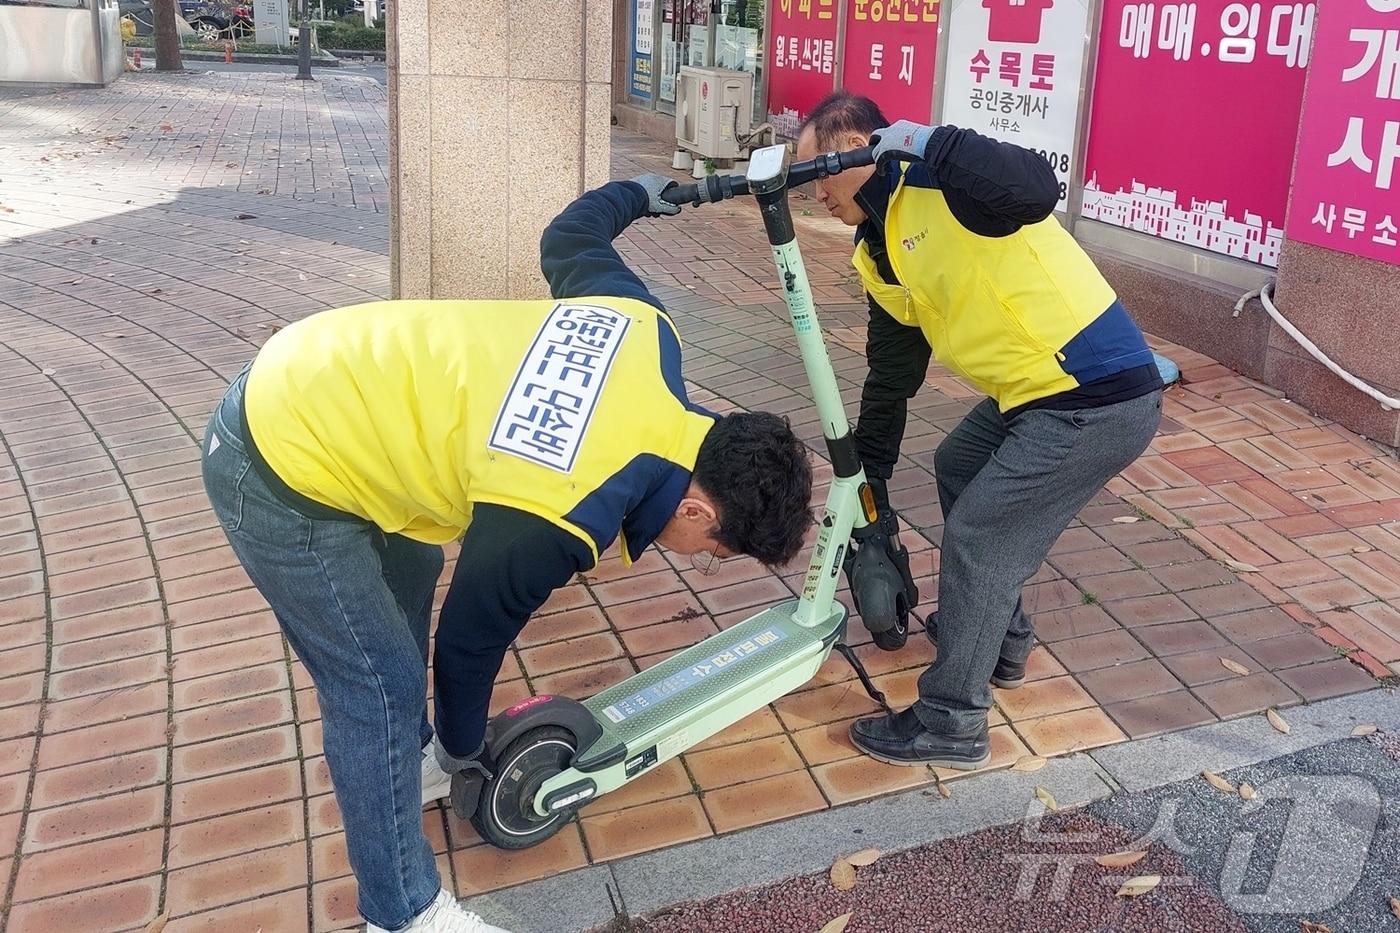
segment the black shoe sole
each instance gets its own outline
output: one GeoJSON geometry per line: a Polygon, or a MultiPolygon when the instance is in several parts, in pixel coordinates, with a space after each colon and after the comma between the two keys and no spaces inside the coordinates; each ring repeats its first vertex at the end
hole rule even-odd
{"type": "Polygon", "coordinates": [[[978,770],[987,766],[991,760],[990,752],[980,760],[970,761],[966,759],[934,759],[906,760],[887,757],[857,745],[856,747],[864,754],[882,762],[892,765],[910,767],[920,767],[931,766],[966,771],[978,770]]]}

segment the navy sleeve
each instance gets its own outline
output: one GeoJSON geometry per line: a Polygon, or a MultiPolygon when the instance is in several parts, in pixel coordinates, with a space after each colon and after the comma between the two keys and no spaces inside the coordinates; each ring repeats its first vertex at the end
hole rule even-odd
{"type": "Polygon", "coordinates": [[[493,686],[507,649],[532,615],[553,592],[593,565],[591,552],[581,540],[538,516],[503,506],[477,504],[466,533],[438,623],[433,668],[437,731],[444,748],[454,757],[467,757],[475,752],[483,738],[493,686]]]}
{"type": "Polygon", "coordinates": [[[1040,222],[1051,215],[1059,201],[1059,186],[1053,170],[1045,159],[1028,149],[986,137],[972,131],[944,125],[936,127],[926,149],[924,167],[935,179],[955,217],[972,232],[987,236],[1006,236],[1025,225],[1040,222]]]}
{"type": "Polygon", "coordinates": [[[930,361],[931,349],[921,328],[902,325],[869,297],[870,314],[866,349],[869,371],[863,387],[854,439],[856,449],[867,475],[872,478],[889,479],[899,455],[907,419],[907,404],[922,385],[930,361]]]}
{"type": "Polygon", "coordinates": [[[662,305],[625,263],[611,242],[635,220],[645,215],[649,200],[646,191],[636,183],[624,181],[611,183],[585,193],[569,205],[544,231],[541,241],[541,268],[555,299],[588,296],[626,297],[644,301],[662,310],[662,305]]]}

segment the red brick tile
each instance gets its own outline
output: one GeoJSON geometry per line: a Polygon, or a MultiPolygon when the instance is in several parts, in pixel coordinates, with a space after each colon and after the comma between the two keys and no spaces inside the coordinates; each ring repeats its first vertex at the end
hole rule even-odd
{"type": "Polygon", "coordinates": [[[1320,617],[1325,624],[1340,632],[1362,649],[1388,663],[1400,660],[1400,642],[1372,624],[1365,618],[1352,611],[1343,610],[1322,613],[1320,617]]]}
{"type": "Polygon", "coordinates": [[[82,803],[72,804],[30,813],[24,848],[27,853],[120,834],[130,834],[146,828],[162,826],[164,813],[164,787],[150,787],[134,792],[123,793],[82,803]]]}
{"type": "Polygon", "coordinates": [[[1341,578],[1341,573],[1320,560],[1313,558],[1306,558],[1260,568],[1261,575],[1273,585],[1286,589],[1341,578]]]}
{"type": "Polygon", "coordinates": [[[1257,671],[1260,665],[1241,648],[1228,644],[1180,654],[1160,657],[1161,662],[1189,688],[1241,676],[1224,667],[1221,662],[1222,658],[1231,660],[1251,671],[1257,671]]]}
{"type": "Polygon", "coordinates": [[[177,782],[267,764],[294,756],[297,752],[295,732],[290,725],[278,728],[253,732],[176,749],[172,760],[172,780],[177,782]]]}
{"type": "Polygon", "coordinates": [[[171,823],[177,824],[257,807],[263,807],[300,796],[302,792],[300,769],[294,762],[285,762],[252,770],[187,782],[174,787],[172,794],[171,823]]]}
{"type": "Polygon", "coordinates": [[[1320,558],[1328,558],[1353,553],[1356,548],[1366,546],[1364,541],[1353,533],[1338,531],[1305,536],[1294,540],[1309,553],[1320,558]]]}
{"type": "Polygon", "coordinates": [[[60,671],[159,652],[163,654],[166,648],[165,632],[157,628],[145,628],[57,646],[53,649],[51,671],[60,671]]]}
{"type": "Polygon", "coordinates": [[[1400,521],[1400,498],[1394,498],[1379,502],[1365,502],[1334,508],[1325,509],[1323,513],[1341,526],[1348,528],[1360,526],[1400,521]]]}
{"type": "Polygon", "coordinates": [[[26,622],[16,622],[0,626],[0,650],[36,645],[45,642],[48,635],[46,623],[41,618],[26,622]]]}
{"type": "Polygon", "coordinates": [[[662,570],[652,573],[627,577],[619,580],[603,583],[596,583],[591,587],[594,594],[602,605],[609,606],[641,599],[652,598],[683,589],[684,585],[676,573],[669,570],[662,570]]]}
{"type": "Polygon", "coordinates": [[[1300,537],[1339,532],[1343,530],[1341,526],[1324,515],[1314,513],[1267,521],[1266,525],[1277,533],[1298,543],[1300,537]]]}
{"type": "Polygon", "coordinates": [[[158,603],[147,603],[139,605],[65,620],[55,621],[53,625],[53,642],[57,644],[89,639],[148,627],[162,629],[164,625],[163,607],[158,603]]]}
{"type": "Polygon", "coordinates": [[[8,673],[19,674],[46,669],[45,645],[40,644],[0,651],[0,670],[4,670],[8,673]]]}
{"type": "Polygon", "coordinates": [[[645,626],[685,620],[706,614],[694,594],[682,592],[668,594],[658,598],[609,607],[605,612],[617,630],[624,630],[645,626]]]}
{"type": "Polygon", "coordinates": [[[1026,612],[1033,615],[1084,604],[1084,594],[1078,590],[1072,582],[1064,580],[1027,586],[1023,592],[1023,607],[1026,612]]]}
{"type": "Polygon", "coordinates": [[[15,887],[17,900],[32,900],[94,887],[104,887],[139,877],[158,870],[161,863],[164,829],[156,828],[147,831],[30,854],[21,861],[15,887]]]}
{"type": "Polygon", "coordinates": [[[304,838],[303,805],[298,799],[272,806],[174,826],[171,830],[168,867],[173,870],[191,865],[293,842],[304,838]]]}
{"type": "MultiPolygon", "coordinates": [[[[567,826],[555,836],[533,848],[508,852],[494,849],[488,846],[478,846],[454,852],[451,857],[459,889],[459,895],[465,897],[562,873],[589,863],[576,827],[567,826]]],[[[623,819],[643,808],[597,818],[604,821],[612,819],[620,825],[623,819]]],[[[657,831],[662,827],[651,827],[644,818],[635,820],[640,832],[657,831]]],[[[601,830],[596,834],[599,839],[614,842],[610,834],[601,830]]],[[[596,859],[602,858],[593,844],[594,836],[590,834],[590,849],[596,859]]],[[[670,807],[672,802],[650,805],[662,808],[670,807]]],[[[694,803],[694,797],[683,798],[694,803]]]]}
{"type": "Polygon", "coordinates": [[[317,882],[312,889],[313,915],[313,929],[320,931],[344,930],[357,927],[361,921],[357,905],[358,886],[351,876],[327,882],[317,882]]]}
{"type": "Polygon", "coordinates": [[[169,606],[170,623],[175,626],[210,621],[262,611],[268,609],[266,601],[258,591],[251,588],[190,600],[169,606]]]}
{"type": "Polygon", "coordinates": [[[522,650],[519,655],[529,674],[535,676],[596,663],[621,656],[624,650],[612,633],[600,633],[583,637],[522,650]]]}
{"type": "Polygon", "coordinates": [[[712,831],[699,799],[694,796],[685,796],[591,817],[585,814],[581,821],[589,852],[595,862],[617,858],[678,844],[711,835],[712,831]]]}
{"type": "Polygon", "coordinates": [[[1256,591],[1244,583],[1236,583],[1190,591],[1182,594],[1183,600],[1200,615],[1209,618],[1230,613],[1267,606],[1268,602],[1256,591]]]}
{"type": "Polygon", "coordinates": [[[1176,593],[1233,582],[1235,578],[1214,560],[1197,560],[1186,563],[1173,564],[1155,568],[1150,572],[1160,583],[1170,591],[1176,593]]]}
{"type": "MultiPolygon", "coordinates": [[[[1379,598],[1390,600],[1400,599],[1400,583],[1354,556],[1345,555],[1328,559],[1327,563],[1379,598]]],[[[1389,555],[1376,555],[1384,559],[1389,555]]]]}
{"type": "Polygon", "coordinates": [[[304,886],[307,882],[307,850],[304,840],[285,845],[172,871],[167,882],[167,907],[173,915],[180,915],[279,891],[304,886]]]}
{"type": "Polygon", "coordinates": [[[1155,695],[1107,705],[1105,710],[1131,738],[1137,738],[1186,728],[1215,721],[1216,717],[1189,692],[1183,690],[1175,692],[1155,695]]]}
{"type": "Polygon", "coordinates": [[[279,933],[304,933],[307,929],[306,909],[307,893],[302,888],[194,914],[171,921],[165,928],[165,933],[216,933],[242,931],[275,930],[279,933]]]}
{"type": "Polygon", "coordinates": [[[36,776],[30,806],[36,810],[84,799],[114,794],[163,782],[166,775],[165,748],[159,748],[40,772],[36,776]]]}
{"type": "Polygon", "coordinates": [[[1214,617],[1211,624],[1232,641],[1247,647],[1251,643],[1260,639],[1297,633],[1299,629],[1297,622],[1282,610],[1272,606],[1229,615],[1214,617]]]}
{"type": "Polygon", "coordinates": [[[1109,616],[1100,605],[1081,605],[1039,614],[1034,617],[1033,622],[1037,637],[1044,642],[1052,642],[1110,631],[1118,628],[1118,623],[1109,616]]]}
{"type": "Polygon", "coordinates": [[[157,712],[124,720],[53,734],[46,734],[40,744],[38,763],[39,769],[48,769],[164,746],[167,740],[167,716],[163,709],[157,712]]]}
{"type": "Polygon", "coordinates": [[[1258,672],[1247,676],[1195,687],[1194,692],[1218,717],[1227,718],[1253,712],[1259,712],[1271,707],[1280,707],[1298,702],[1298,696],[1275,676],[1265,672],[1258,672]]]}
{"type": "Polygon", "coordinates": [[[1016,723],[1015,728],[1036,755],[1051,756],[1124,741],[1125,735],[1100,708],[1090,707],[1016,723]]]}
{"type": "Polygon", "coordinates": [[[1348,580],[1334,580],[1292,588],[1287,591],[1303,606],[1315,612],[1320,612],[1332,609],[1348,607],[1375,600],[1374,596],[1348,580]]]}
{"type": "Polygon", "coordinates": [[[178,654],[194,650],[278,633],[280,629],[274,615],[268,611],[244,616],[176,627],[170,630],[171,649],[178,654]]]}
{"type": "Polygon", "coordinates": [[[292,720],[291,700],[284,691],[215,704],[190,711],[177,712],[174,716],[175,740],[179,746],[237,733],[275,726],[292,720]]]}
{"type": "Polygon", "coordinates": [[[161,653],[87,667],[55,675],[50,680],[49,694],[53,699],[62,700],[136,686],[165,678],[166,657],[161,653]]]}
{"type": "Polygon", "coordinates": [[[993,689],[994,699],[999,709],[1013,722],[1050,715],[1093,705],[1093,701],[1072,676],[1061,676],[1028,684],[1014,690],[993,689]]]}
{"type": "Polygon", "coordinates": [[[115,609],[155,599],[159,594],[154,579],[143,579],[133,582],[124,583],[53,599],[50,604],[51,617],[56,620],[67,619],[87,614],[115,609]]]}
{"type": "Polygon", "coordinates": [[[792,598],[792,594],[779,578],[766,577],[706,592],[700,595],[701,602],[710,612],[716,614],[753,607],[763,607],[792,598]]]}
{"type": "Polygon", "coordinates": [[[1277,671],[1282,668],[1294,667],[1334,658],[1336,652],[1313,632],[1300,629],[1291,633],[1262,639],[1249,644],[1250,654],[1267,669],[1277,671]]]}
{"type": "Polygon", "coordinates": [[[772,704],[786,728],[793,731],[843,718],[875,712],[876,706],[857,682],[847,682],[786,695],[772,704]]]}
{"type": "Polygon", "coordinates": [[[182,652],[175,656],[172,669],[173,679],[178,682],[277,660],[286,657],[282,636],[278,633],[248,639],[233,643],[219,645],[182,652]]]}
{"type": "Polygon", "coordinates": [[[718,833],[724,833],[820,810],[826,808],[826,802],[811,775],[804,770],[787,773],[707,792],[703,796],[703,805],[718,833]]]}
{"type": "Polygon", "coordinates": [[[28,770],[32,764],[35,741],[35,736],[26,736],[0,742],[0,776],[28,770]]]}
{"type": "Polygon", "coordinates": [[[516,638],[516,647],[523,648],[572,638],[607,630],[608,624],[607,619],[597,607],[590,606],[532,619],[516,638]]]}
{"type": "Polygon", "coordinates": [[[770,707],[765,706],[692,747],[692,751],[698,752],[732,745],[777,734],[783,731],[782,723],[770,707]]]}
{"type": "Polygon", "coordinates": [[[1182,684],[1155,658],[1138,661],[1081,673],[1078,678],[1087,691],[1101,704],[1109,704],[1182,689],[1182,684]]]}
{"type": "Polygon", "coordinates": [[[684,756],[688,768],[699,788],[704,791],[739,783],[748,782],[802,768],[804,764],[786,735],[777,735],[706,751],[693,752],[684,756]]]}
{"type": "Polygon", "coordinates": [[[618,789],[589,804],[584,814],[590,816],[690,794],[694,791],[693,783],[680,758],[675,758],[654,768],[618,789]]]}
{"type": "Polygon", "coordinates": [[[38,671],[27,674],[11,676],[0,679],[0,705],[10,705],[29,702],[39,699],[43,693],[44,679],[44,671],[38,671]]]}
{"type": "Polygon", "coordinates": [[[1354,607],[1353,611],[1365,619],[1384,633],[1393,638],[1400,639],[1400,611],[1391,605],[1384,603],[1370,603],[1354,607]]]}
{"type": "Polygon", "coordinates": [[[1227,640],[1208,624],[1198,621],[1184,621],[1137,629],[1136,633],[1151,652],[1159,657],[1227,646],[1227,640]]]}
{"type": "Polygon", "coordinates": [[[586,699],[620,682],[635,673],[632,663],[627,658],[618,658],[587,666],[534,678],[535,688],[541,693],[559,695],[581,700],[586,699]]]}
{"type": "Polygon", "coordinates": [[[1188,620],[1196,617],[1196,613],[1172,593],[1111,602],[1104,604],[1104,609],[1122,624],[1129,627],[1136,627],[1188,620]]]}
{"type": "Polygon", "coordinates": [[[176,710],[187,710],[214,703],[226,702],[248,696],[287,688],[288,682],[286,665],[282,663],[271,663],[185,681],[174,685],[173,695],[176,710]]]}
{"type": "Polygon", "coordinates": [[[833,805],[864,799],[932,782],[933,777],[927,769],[889,765],[862,755],[814,767],[812,773],[823,793],[833,805]]]}
{"type": "Polygon", "coordinates": [[[98,889],[16,905],[11,911],[7,929],[13,933],[50,933],[61,930],[81,930],[85,933],[99,933],[138,928],[156,916],[161,884],[158,875],[135,881],[106,885],[98,889]]]}
{"type": "Polygon", "coordinates": [[[1054,644],[1052,651],[1068,670],[1076,673],[1148,658],[1148,652],[1136,638],[1126,630],[1120,629],[1061,641],[1054,644]]]}
{"type": "Polygon", "coordinates": [[[623,631],[620,636],[627,652],[636,658],[660,652],[669,652],[698,643],[718,631],[714,623],[707,617],[702,616],[691,620],[671,622],[623,631]]]}

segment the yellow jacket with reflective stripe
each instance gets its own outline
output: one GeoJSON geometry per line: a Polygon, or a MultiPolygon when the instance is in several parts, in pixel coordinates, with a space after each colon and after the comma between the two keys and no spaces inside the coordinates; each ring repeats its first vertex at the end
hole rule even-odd
{"type": "Polygon", "coordinates": [[[863,239],[852,258],[868,294],[898,321],[922,329],[938,361],[994,399],[1003,412],[1154,361],[1145,339],[1089,257],[1053,216],[1000,237],[978,235],[962,225],[922,164],[902,165],[884,220],[885,246],[899,285],[884,282],[863,239]]]}
{"type": "Polygon", "coordinates": [[[292,490],[326,506],[369,520],[381,529],[433,544],[451,541],[470,524],[474,503],[492,503],[529,511],[574,534],[597,556],[623,530],[623,551],[634,554],[654,539],[683,493],[713,417],[688,404],[681,379],[679,340],[666,314],[639,300],[599,297],[557,301],[386,301],[325,311],[291,325],[274,335],[257,355],[246,384],[245,409],[250,438],[269,467],[292,490]]]}

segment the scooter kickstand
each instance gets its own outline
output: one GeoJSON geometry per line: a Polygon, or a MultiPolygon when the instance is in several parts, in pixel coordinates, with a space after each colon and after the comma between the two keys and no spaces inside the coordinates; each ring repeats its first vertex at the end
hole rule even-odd
{"type": "Polygon", "coordinates": [[[843,641],[834,646],[851,665],[870,697],[877,702],[884,712],[890,715],[896,715],[896,711],[889,705],[883,692],[876,688],[853,649],[843,641]]]}

